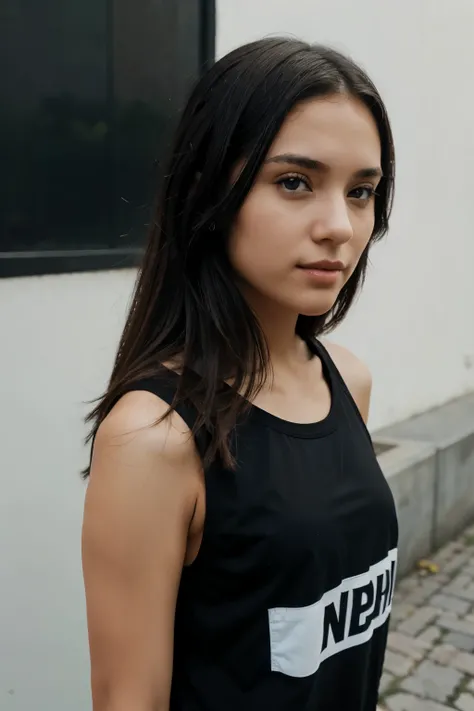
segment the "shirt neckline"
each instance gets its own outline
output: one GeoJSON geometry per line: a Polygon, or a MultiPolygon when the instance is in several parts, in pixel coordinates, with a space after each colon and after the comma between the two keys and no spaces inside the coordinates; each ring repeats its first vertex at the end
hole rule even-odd
{"type": "Polygon", "coordinates": [[[281,432],[297,438],[314,438],[323,436],[335,430],[337,426],[338,390],[333,368],[329,364],[329,357],[316,339],[307,343],[308,347],[312,353],[320,359],[322,367],[323,376],[329,388],[331,401],[329,413],[322,419],[314,422],[304,423],[283,419],[250,402],[249,415],[251,420],[264,426],[281,432]]]}
{"type": "MultiPolygon", "coordinates": [[[[247,414],[244,418],[245,422],[251,422],[264,427],[275,430],[296,438],[316,438],[327,435],[335,430],[339,419],[337,413],[339,406],[339,390],[335,373],[335,367],[328,353],[319,341],[315,338],[307,341],[308,350],[321,361],[323,377],[329,387],[331,403],[328,414],[322,419],[314,422],[304,423],[283,419],[246,400],[248,407],[247,414]]],[[[178,381],[180,375],[175,371],[163,366],[166,371],[178,381]]]]}

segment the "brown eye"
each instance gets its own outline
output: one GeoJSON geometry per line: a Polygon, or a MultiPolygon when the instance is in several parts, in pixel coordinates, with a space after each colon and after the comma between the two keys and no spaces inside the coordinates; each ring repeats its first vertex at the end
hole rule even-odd
{"type": "Polygon", "coordinates": [[[296,176],[287,176],[279,180],[277,184],[283,187],[286,192],[298,192],[309,191],[310,189],[309,185],[307,181],[304,177],[295,175],[296,176]]]}
{"type": "Polygon", "coordinates": [[[363,186],[355,189],[351,191],[349,195],[350,197],[364,202],[368,202],[371,198],[375,196],[375,189],[371,186],[363,186]]]}

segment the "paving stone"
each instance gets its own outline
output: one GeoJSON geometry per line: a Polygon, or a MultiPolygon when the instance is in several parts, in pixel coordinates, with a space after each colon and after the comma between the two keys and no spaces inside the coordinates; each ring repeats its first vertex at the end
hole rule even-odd
{"type": "MultiPolygon", "coordinates": [[[[419,635],[418,639],[425,642],[431,646],[432,646],[441,638],[443,633],[442,630],[435,626],[430,626],[423,632],[419,635]]],[[[465,651],[471,651],[470,649],[465,651]]]]}
{"type": "Polygon", "coordinates": [[[426,579],[421,583],[420,588],[424,591],[428,592],[432,591],[434,593],[442,587],[442,582],[437,576],[433,576],[427,579],[426,579]]]}
{"type": "Polygon", "coordinates": [[[436,646],[432,651],[429,656],[431,660],[445,666],[451,665],[452,660],[459,652],[455,647],[444,644],[436,646]]]}
{"type": "Polygon", "coordinates": [[[470,551],[462,551],[456,554],[452,557],[444,564],[442,569],[444,573],[448,574],[453,573],[457,571],[465,564],[468,559],[470,555],[470,551]]]}
{"type": "Polygon", "coordinates": [[[409,692],[424,698],[444,703],[452,696],[460,683],[463,679],[463,675],[455,669],[444,667],[430,661],[425,660],[419,666],[413,675],[404,680],[401,684],[401,688],[405,691],[409,692]]]}
{"type": "Polygon", "coordinates": [[[396,601],[397,595],[401,594],[405,595],[414,591],[418,586],[418,580],[414,575],[409,577],[405,578],[398,581],[394,598],[396,601]]]}
{"type": "MultiPolygon", "coordinates": [[[[440,583],[440,586],[444,586],[450,583],[452,579],[450,575],[443,573],[437,573],[435,578],[438,583],[440,583]]],[[[474,569],[473,571],[473,577],[474,575],[474,569]]]]}
{"type": "Polygon", "coordinates": [[[397,620],[392,617],[390,617],[389,622],[389,631],[396,631],[400,622],[396,621],[397,620]]]}
{"type": "Polygon", "coordinates": [[[406,593],[402,593],[399,591],[395,591],[395,592],[392,599],[392,603],[393,603],[392,607],[397,607],[405,602],[406,598],[406,593]]]}
{"type": "Polygon", "coordinates": [[[452,707],[446,706],[433,701],[424,700],[410,694],[402,693],[401,693],[388,697],[384,703],[385,703],[389,711],[452,711],[452,707]]]}
{"type": "Polygon", "coordinates": [[[470,654],[465,652],[458,652],[451,662],[451,665],[456,669],[470,675],[470,676],[474,676],[474,654],[470,654]]]}
{"type": "Polygon", "coordinates": [[[453,646],[462,651],[470,652],[474,652],[474,636],[464,634],[457,632],[451,632],[446,635],[444,640],[445,644],[453,646]]]}
{"type": "Polygon", "coordinates": [[[388,671],[383,672],[379,688],[379,693],[381,696],[385,695],[390,688],[394,683],[396,681],[396,677],[388,671]]]}
{"type": "Polygon", "coordinates": [[[462,589],[457,589],[457,588],[452,591],[456,596],[468,601],[474,604],[474,584],[462,589]]]}
{"type": "Polygon", "coordinates": [[[437,625],[443,629],[453,632],[474,636],[474,623],[463,620],[453,616],[442,615],[437,621],[437,625]]]}
{"type": "Polygon", "coordinates": [[[431,558],[435,563],[439,564],[447,562],[452,557],[457,554],[460,550],[459,545],[454,542],[450,542],[437,551],[431,558]]]}
{"type": "Polygon", "coordinates": [[[390,632],[388,639],[388,648],[392,651],[400,653],[411,658],[416,661],[421,661],[427,654],[430,648],[429,644],[420,639],[405,635],[399,632],[390,632]]]}
{"type": "MultiPolygon", "coordinates": [[[[432,622],[438,617],[439,613],[437,609],[426,606],[418,609],[398,626],[398,630],[402,633],[413,636],[417,635],[427,627],[432,622]]],[[[457,629],[452,631],[458,631],[457,629]]]]}
{"type": "Polygon", "coordinates": [[[474,711],[474,696],[468,693],[464,693],[459,696],[455,703],[456,708],[462,711],[474,711]]]}
{"type": "Polygon", "coordinates": [[[408,675],[414,666],[414,660],[406,657],[400,654],[387,649],[385,656],[385,662],[384,666],[385,670],[394,675],[400,677],[404,677],[408,675]]]}
{"type": "Polygon", "coordinates": [[[425,602],[435,593],[441,588],[441,583],[434,579],[422,581],[419,586],[406,597],[406,602],[416,606],[421,605],[425,602]]]}
{"type": "Polygon", "coordinates": [[[471,605],[468,601],[463,600],[451,595],[441,594],[436,594],[429,600],[429,604],[431,607],[438,608],[445,611],[453,612],[458,615],[466,615],[470,609],[471,605]]]}
{"type": "Polygon", "coordinates": [[[394,603],[391,614],[391,620],[396,623],[400,622],[404,620],[413,613],[416,609],[414,605],[403,602],[398,603],[394,603]]]}
{"type": "Polygon", "coordinates": [[[457,575],[453,578],[449,584],[449,587],[459,588],[461,589],[467,587],[472,584],[473,581],[471,576],[466,574],[463,568],[463,572],[457,575]]]}
{"type": "Polygon", "coordinates": [[[415,607],[419,607],[426,603],[429,598],[432,594],[432,591],[428,592],[423,590],[424,589],[419,589],[406,597],[407,603],[415,607]]]}
{"type": "Polygon", "coordinates": [[[474,588],[472,581],[467,584],[461,583],[466,579],[463,575],[461,578],[452,580],[441,588],[439,592],[446,594],[454,595],[463,599],[470,601],[469,598],[471,595],[474,588]],[[457,582],[459,580],[462,582],[457,582]]]}
{"type": "Polygon", "coordinates": [[[393,603],[391,618],[391,631],[388,639],[385,670],[380,685],[381,698],[378,711],[474,711],[474,525],[470,530],[445,546],[430,558],[440,566],[440,572],[433,576],[419,570],[398,583],[393,603]]]}

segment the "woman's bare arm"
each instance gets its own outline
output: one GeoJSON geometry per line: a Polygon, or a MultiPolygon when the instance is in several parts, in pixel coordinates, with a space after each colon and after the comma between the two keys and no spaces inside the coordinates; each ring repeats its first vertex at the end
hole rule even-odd
{"type": "Polygon", "coordinates": [[[86,594],[91,661],[93,705],[94,711],[168,711],[172,670],[174,615],[180,576],[185,559],[189,533],[202,481],[200,462],[187,427],[176,413],[162,423],[149,427],[167,410],[167,405],[151,394],[137,391],[125,395],[99,428],[95,443],[90,480],[86,497],[83,528],[83,566],[86,594]]]}

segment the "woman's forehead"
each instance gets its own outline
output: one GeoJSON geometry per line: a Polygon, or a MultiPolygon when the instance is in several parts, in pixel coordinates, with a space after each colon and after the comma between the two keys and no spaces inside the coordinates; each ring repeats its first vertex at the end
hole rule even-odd
{"type": "Polygon", "coordinates": [[[380,167],[381,147],[378,129],[374,118],[368,108],[360,101],[349,96],[342,95],[308,100],[296,106],[287,116],[268,153],[267,159],[282,154],[293,154],[306,156],[320,162],[330,164],[341,161],[345,157],[345,163],[358,164],[354,170],[380,167]]]}

